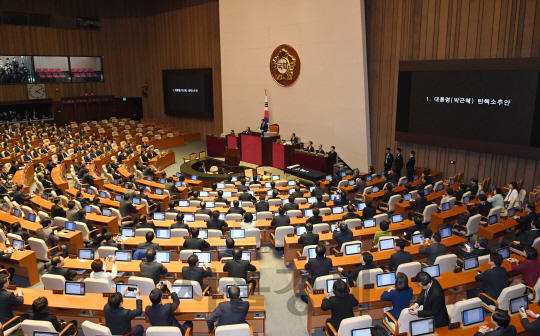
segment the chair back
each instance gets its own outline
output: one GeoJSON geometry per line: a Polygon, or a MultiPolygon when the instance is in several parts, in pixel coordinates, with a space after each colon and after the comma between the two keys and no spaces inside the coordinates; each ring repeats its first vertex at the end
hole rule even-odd
{"type": "Polygon", "coordinates": [[[371,316],[367,315],[361,315],[363,316],[358,316],[347,318],[342,320],[340,326],[338,330],[338,336],[347,336],[351,335],[353,330],[358,329],[372,327],[372,320],[371,316]]]}
{"type": "Polygon", "coordinates": [[[385,272],[380,268],[374,268],[376,269],[363,270],[359,272],[356,283],[357,287],[362,287],[366,284],[376,284],[376,279],[378,274],[381,274],[385,272]]]}
{"type": "Polygon", "coordinates": [[[414,277],[422,270],[422,265],[418,262],[410,262],[408,263],[400,264],[396,270],[396,273],[401,272],[405,274],[410,279],[414,277]]]}
{"type": "Polygon", "coordinates": [[[451,208],[455,206],[456,198],[454,197],[452,197],[448,199],[448,204],[449,202],[450,208],[451,208]]]}
{"type": "Polygon", "coordinates": [[[303,197],[299,197],[294,199],[294,203],[299,204],[303,204],[307,203],[307,199],[303,197]]]}
{"type": "Polygon", "coordinates": [[[446,255],[438,256],[435,260],[434,264],[439,266],[440,273],[444,273],[453,271],[455,268],[457,261],[457,255],[453,254],[450,254],[446,255]]]}
{"type": "Polygon", "coordinates": [[[536,238],[533,242],[532,247],[533,248],[537,250],[538,250],[538,248],[540,245],[540,237],[536,238]]]}
{"type": "Polygon", "coordinates": [[[516,285],[504,288],[501,293],[497,299],[498,304],[498,308],[504,310],[508,311],[510,309],[509,304],[510,299],[516,298],[518,297],[526,294],[526,288],[524,284],[518,284],[516,285]]]}
{"type": "Polygon", "coordinates": [[[438,206],[435,204],[431,204],[427,206],[426,206],[424,210],[422,223],[430,223],[431,221],[431,215],[435,212],[437,211],[438,206]]]}
{"type": "Polygon", "coordinates": [[[195,221],[203,221],[207,220],[206,221],[210,220],[210,216],[206,214],[198,213],[196,213],[195,216],[195,221]]]}
{"type": "Polygon", "coordinates": [[[280,206],[282,202],[281,203],[281,199],[269,199],[268,202],[270,207],[275,206],[280,206]]]}
{"type": "Polygon", "coordinates": [[[308,257],[309,260],[309,249],[311,248],[315,248],[318,246],[316,245],[307,245],[303,247],[302,252],[302,256],[304,256],[308,257]]]}
{"type": "Polygon", "coordinates": [[[200,205],[200,201],[196,200],[190,200],[189,202],[189,206],[192,207],[199,207],[200,205]]]}
{"type": "Polygon", "coordinates": [[[21,327],[24,334],[25,335],[33,335],[35,330],[36,331],[55,333],[57,332],[51,322],[47,321],[42,321],[26,319],[21,323],[21,327]]]}
{"type": "Polygon", "coordinates": [[[348,228],[352,230],[357,227],[362,226],[362,222],[361,219],[354,218],[352,219],[348,219],[344,221],[347,224],[348,228]]]}
{"type": "Polygon", "coordinates": [[[341,180],[338,184],[337,189],[338,191],[342,189],[340,188],[344,188],[347,187],[349,182],[347,181],[349,180],[341,180]]]}
{"type": "Polygon", "coordinates": [[[333,274],[322,276],[317,277],[314,283],[313,288],[314,289],[324,289],[326,293],[327,280],[335,279],[339,279],[343,276],[340,274],[336,274],[338,273],[334,274],[333,274]]]}
{"type": "Polygon", "coordinates": [[[332,210],[328,207],[324,208],[321,208],[320,211],[320,216],[323,216],[327,214],[327,213],[330,214],[332,213],[332,210]]]}
{"type": "Polygon", "coordinates": [[[388,215],[383,213],[384,214],[379,214],[374,216],[373,219],[375,219],[375,223],[377,227],[382,221],[387,220],[388,220],[388,215]]]}
{"type": "Polygon", "coordinates": [[[6,236],[3,230],[1,228],[0,230],[0,242],[1,244],[5,244],[6,242],[6,236]]]}
{"type": "Polygon", "coordinates": [[[45,290],[61,289],[64,290],[65,286],[65,279],[63,276],[52,274],[45,274],[42,276],[42,280],[44,287],[45,290]]]}
{"type": "Polygon", "coordinates": [[[320,223],[318,224],[314,224],[313,227],[313,233],[320,233],[325,230],[330,230],[330,225],[327,223],[320,223]]]}
{"type": "Polygon", "coordinates": [[[227,285],[245,285],[246,283],[245,279],[241,278],[229,277],[221,277],[219,281],[218,287],[219,291],[219,293],[225,294],[227,289],[227,285]]]}
{"type": "Polygon", "coordinates": [[[398,182],[398,186],[404,185],[403,181],[407,178],[406,176],[402,176],[402,178],[401,176],[398,182]]]}
{"type": "MultiPolygon", "coordinates": [[[[420,319],[417,315],[412,315],[408,313],[409,308],[404,308],[401,312],[399,317],[398,320],[398,327],[396,331],[396,333],[407,333],[407,335],[410,331],[410,322],[413,321],[420,319]]],[[[423,310],[423,307],[421,307],[417,310],[419,311],[423,310]]]]}
{"type": "Polygon", "coordinates": [[[202,296],[202,289],[198,281],[192,280],[179,279],[174,282],[174,285],[189,285],[193,287],[193,296],[202,296]]]}
{"type": "Polygon", "coordinates": [[[187,229],[171,229],[171,237],[175,237],[182,238],[186,236],[189,236],[189,233],[187,229]]]}
{"type": "Polygon", "coordinates": [[[140,228],[135,230],[135,237],[145,237],[147,233],[153,231],[153,229],[149,228],[140,228]]]}
{"type": "Polygon", "coordinates": [[[455,303],[452,308],[448,313],[450,317],[450,323],[460,322],[464,322],[462,320],[462,312],[465,310],[476,308],[482,306],[482,302],[480,298],[476,297],[477,298],[473,298],[466,300],[459,301],[455,303]]]}
{"type": "Polygon", "coordinates": [[[260,211],[262,212],[257,212],[257,220],[263,220],[267,218],[272,218],[273,216],[272,212],[268,211],[260,211]]]}
{"type": "Polygon", "coordinates": [[[221,230],[213,229],[208,229],[208,238],[220,238],[222,236],[222,232],[221,230]]]}
{"type": "Polygon", "coordinates": [[[479,264],[486,263],[489,261],[489,253],[488,255],[480,256],[478,258],[479,264]]]}
{"type": "Polygon", "coordinates": [[[89,232],[88,228],[86,224],[81,222],[75,221],[75,227],[76,231],[81,231],[83,242],[88,243],[90,242],[89,233],[89,232]]]}
{"type": "Polygon", "coordinates": [[[540,278],[539,278],[533,288],[534,290],[534,294],[533,293],[529,294],[529,300],[533,303],[539,302],[540,288],[540,278]],[[532,299],[531,295],[534,295],[534,300],[532,299]]]}
{"type": "Polygon", "coordinates": [[[179,328],[177,327],[171,327],[155,326],[151,326],[153,327],[149,327],[146,331],[146,336],[182,336],[182,334],[179,328]]]}
{"type": "Polygon", "coordinates": [[[108,246],[100,246],[95,252],[95,259],[102,258],[104,258],[110,255],[115,255],[115,251],[119,250],[117,249],[119,248],[108,246]]]}
{"type": "Polygon", "coordinates": [[[290,218],[295,218],[299,216],[302,216],[303,212],[300,210],[289,210],[288,209],[287,214],[290,218]]]}
{"type": "Polygon", "coordinates": [[[471,236],[478,232],[478,230],[482,216],[479,214],[472,216],[468,219],[466,226],[466,231],[465,235],[467,236],[471,236]]]}
{"type": "Polygon", "coordinates": [[[246,323],[241,323],[243,324],[230,325],[220,326],[215,329],[215,335],[213,336],[250,336],[252,335],[250,325],[246,323]]]}
{"type": "Polygon", "coordinates": [[[245,229],[245,237],[254,237],[256,241],[256,247],[257,249],[261,247],[261,233],[260,229],[256,228],[248,228],[250,229],[245,229]]]}
{"type": "Polygon", "coordinates": [[[12,233],[8,233],[7,235],[7,239],[8,238],[10,242],[13,242],[14,239],[21,240],[23,240],[21,236],[17,234],[12,233]]]}
{"type": "Polygon", "coordinates": [[[242,214],[231,213],[227,213],[229,214],[226,214],[225,219],[227,221],[229,221],[242,220],[243,218],[242,214]]]}
{"type": "Polygon", "coordinates": [[[152,279],[144,277],[135,276],[131,276],[128,280],[129,285],[130,284],[135,284],[139,288],[141,297],[142,296],[148,296],[152,290],[156,287],[152,279]]]}
{"type": "Polygon", "coordinates": [[[435,183],[433,187],[433,191],[436,192],[438,191],[439,185],[443,183],[443,181],[439,181],[435,182],[435,183]]]}
{"type": "Polygon", "coordinates": [[[43,240],[31,237],[28,240],[31,250],[35,252],[36,256],[37,259],[43,261],[48,261],[50,260],[47,255],[47,253],[48,249],[46,244],[43,240]]]}
{"type": "Polygon", "coordinates": [[[399,194],[398,194],[390,197],[388,204],[388,208],[387,212],[392,213],[394,212],[394,208],[396,203],[398,203],[401,199],[402,196],[399,194]]]}
{"type": "Polygon", "coordinates": [[[292,233],[294,233],[294,227],[290,226],[286,226],[284,227],[279,227],[275,229],[275,247],[284,247],[284,238],[287,234],[292,233]]]}
{"type": "Polygon", "coordinates": [[[83,333],[86,336],[112,336],[112,334],[109,328],[103,325],[91,322],[87,320],[86,320],[81,325],[83,333]]]}
{"type": "Polygon", "coordinates": [[[503,208],[501,207],[493,207],[495,208],[491,208],[488,214],[488,218],[493,215],[497,215],[497,219],[499,220],[500,218],[501,212],[502,214],[503,208]]]}
{"type": "Polygon", "coordinates": [[[183,249],[185,250],[181,250],[179,255],[180,261],[185,260],[187,260],[190,256],[194,254],[194,252],[201,252],[201,250],[195,249],[183,249]]]}
{"type": "Polygon", "coordinates": [[[362,242],[359,240],[354,240],[352,241],[343,243],[341,247],[340,253],[341,252],[345,253],[344,254],[344,255],[348,255],[344,252],[346,251],[346,246],[349,245],[360,244],[360,251],[362,247],[362,242]]]}
{"type": "Polygon", "coordinates": [[[106,292],[108,293],[116,291],[110,287],[110,282],[106,279],[101,279],[87,278],[84,280],[85,284],[85,289],[86,293],[96,293],[98,294],[106,292]]]}

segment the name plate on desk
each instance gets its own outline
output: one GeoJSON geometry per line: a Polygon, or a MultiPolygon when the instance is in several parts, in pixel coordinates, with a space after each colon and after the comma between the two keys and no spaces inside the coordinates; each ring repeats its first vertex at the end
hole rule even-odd
{"type": "Polygon", "coordinates": [[[321,233],[324,234],[330,233],[330,230],[322,230],[321,233]]]}
{"type": "Polygon", "coordinates": [[[243,219],[236,219],[235,222],[242,222],[243,219]]]}
{"type": "Polygon", "coordinates": [[[102,293],[103,297],[107,297],[107,298],[111,296],[113,293],[112,292],[108,293],[110,292],[104,292],[102,293]]]}
{"type": "Polygon", "coordinates": [[[375,285],[374,283],[369,283],[371,284],[366,284],[364,285],[364,289],[373,289],[375,285]]]}
{"type": "Polygon", "coordinates": [[[270,221],[274,218],[270,217],[267,217],[266,220],[268,221],[270,221]]]}
{"type": "Polygon", "coordinates": [[[17,288],[17,286],[15,285],[8,285],[7,289],[12,290],[16,290],[17,288]]]}
{"type": "Polygon", "coordinates": [[[222,259],[221,262],[223,263],[227,263],[228,260],[232,260],[230,259],[222,259]]]}
{"type": "Polygon", "coordinates": [[[305,256],[302,256],[298,257],[298,260],[305,260],[308,258],[305,256]]]}
{"type": "Polygon", "coordinates": [[[331,213],[325,213],[325,216],[327,216],[331,215],[331,213]]]}
{"type": "Polygon", "coordinates": [[[313,292],[313,294],[324,294],[324,289],[314,289],[313,292]]]}
{"type": "Polygon", "coordinates": [[[224,295],[222,294],[213,294],[212,297],[214,299],[224,299],[224,295]]]}
{"type": "Polygon", "coordinates": [[[461,323],[459,322],[453,322],[455,323],[450,323],[448,327],[449,330],[457,329],[461,327],[461,323]]]}
{"type": "Polygon", "coordinates": [[[188,260],[182,260],[182,263],[188,263],[188,260]]]}
{"type": "Polygon", "coordinates": [[[167,294],[162,294],[162,299],[168,299],[169,297],[169,295],[167,294]]]}
{"type": "Polygon", "coordinates": [[[453,272],[456,273],[462,272],[462,268],[458,267],[455,267],[453,272]]]}
{"type": "Polygon", "coordinates": [[[257,313],[253,313],[253,316],[254,318],[263,319],[265,318],[265,313],[263,312],[255,312],[257,313]]]}
{"type": "Polygon", "coordinates": [[[342,257],[344,255],[343,252],[338,252],[337,254],[336,252],[334,256],[337,257],[342,257]]]}
{"type": "Polygon", "coordinates": [[[72,254],[68,255],[68,258],[71,259],[76,259],[79,257],[77,255],[73,255],[72,254]]]}
{"type": "Polygon", "coordinates": [[[296,235],[293,233],[289,233],[288,232],[287,237],[293,237],[296,235]]]}
{"type": "Polygon", "coordinates": [[[357,226],[353,229],[356,230],[361,230],[362,228],[362,226],[357,226]]]}
{"type": "Polygon", "coordinates": [[[301,215],[297,216],[295,217],[297,218],[303,218],[303,216],[301,215]]]}
{"type": "Polygon", "coordinates": [[[191,237],[189,236],[184,236],[183,238],[185,239],[189,239],[191,237]]]}
{"type": "Polygon", "coordinates": [[[53,294],[58,294],[62,295],[64,292],[64,290],[60,289],[54,289],[52,290],[53,294]]]}
{"type": "Polygon", "coordinates": [[[229,237],[225,235],[226,236],[220,236],[221,239],[226,239],[229,237]]]}
{"type": "Polygon", "coordinates": [[[370,250],[370,252],[377,252],[378,250],[379,249],[375,246],[376,247],[372,247],[370,250]]]}

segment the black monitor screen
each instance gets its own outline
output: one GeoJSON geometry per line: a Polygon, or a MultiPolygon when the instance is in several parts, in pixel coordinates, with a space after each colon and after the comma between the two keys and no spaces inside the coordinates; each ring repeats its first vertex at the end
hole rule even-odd
{"type": "Polygon", "coordinates": [[[165,114],[202,119],[213,119],[214,112],[213,101],[213,92],[212,69],[209,68],[205,69],[192,69],[162,70],[164,100],[165,114]]]}

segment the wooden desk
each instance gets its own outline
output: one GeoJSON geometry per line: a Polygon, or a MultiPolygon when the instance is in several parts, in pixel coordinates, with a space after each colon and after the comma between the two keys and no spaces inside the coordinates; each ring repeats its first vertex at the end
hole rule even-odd
{"type": "MultiPolygon", "coordinates": [[[[154,181],[149,181],[146,179],[141,179],[136,181],[139,185],[143,185],[151,188],[154,193],[156,188],[163,189],[165,188],[165,185],[154,181]]],[[[181,198],[183,199],[187,199],[188,197],[188,191],[186,187],[177,187],[177,188],[180,192],[181,198]]]]}
{"type": "Polygon", "coordinates": [[[438,232],[439,228],[445,224],[456,220],[458,216],[466,212],[467,205],[459,205],[453,207],[447,211],[443,212],[436,212],[431,215],[431,219],[430,228],[433,232],[438,232]]]}
{"type": "MultiPolygon", "coordinates": [[[[409,201],[406,202],[396,203],[394,209],[394,213],[396,214],[405,213],[411,211],[413,207],[410,203],[409,201]]],[[[427,197],[428,202],[430,202],[443,197],[446,193],[445,189],[441,191],[437,192],[431,192],[427,197]]]]}
{"type": "Polygon", "coordinates": [[[53,184],[65,194],[65,192],[69,187],[66,176],[66,170],[65,165],[61,164],[59,164],[54,168],[53,168],[51,173],[51,177],[53,184]]]}
{"type": "MultiPolygon", "coordinates": [[[[108,299],[101,294],[96,294],[88,293],[82,298],[78,296],[52,294],[52,290],[44,290],[24,288],[24,305],[13,309],[21,313],[28,313],[28,307],[32,305],[33,301],[39,297],[44,296],[48,297],[48,304],[52,314],[60,318],[64,318],[68,320],[75,318],[79,320],[79,326],[85,319],[95,323],[105,323],[103,310],[108,299]],[[80,316],[81,311],[90,311],[90,316],[80,316]]],[[[196,318],[194,314],[208,314],[214,311],[219,303],[226,300],[215,300],[208,296],[196,297],[192,300],[182,300],[180,305],[175,312],[179,321],[193,321],[194,325],[194,330],[196,334],[208,334],[208,330],[206,320],[196,318]]],[[[266,309],[264,296],[260,295],[255,295],[246,300],[250,303],[249,313],[246,318],[249,324],[253,326],[254,333],[265,334],[265,325],[266,309]],[[261,314],[261,317],[256,317],[255,314],[261,314]]],[[[127,298],[123,302],[123,306],[127,309],[136,309],[136,300],[127,298]]],[[[134,318],[133,324],[140,324],[147,328],[151,325],[145,322],[145,318],[134,318]]],[[[141,296],[143,303],[143,313],[145,307],[152,304],[148,296],[141,296]]],[[[173,302],[171,299],[164,299],[163,303],[173,302]]]]}
{"type": "MultiPolygon", "coordinates": [[[[359,265],[360,255],[336,257],[332,255],[328,257],[331,258],[333,263],[333,267],[342,267],[351,270],[355,269],[358,263],[359,265]]],[[[307,276],[301,274],[299,270],[304,270],[306,260],[299,260],[296,257],[293,262],[294,266],[293,281],[295,293],[299,293],[303,287],[302,276],[307,276]]],[[[395,253],[394,249],[378,252],[372,252],[374,261],[379,267],[388,265],[391,255],[395,253]]],[[[457,245],[468,242],[467,240],[458,236],[453,236],[442,239],[441,243],[445,245],[447,254],[451,253],[457,245]]],[[[411,253],[413,261],[425,261],[426,256],[419,253],[420,245],[405,246],[405,250],[411,253]]]]}
{"type": "Polygon", "coordinates": [[[508,219],[500,218],[498,222],[503,224],[495,224],[488,226],[480,226],[478,230],[478,237],[483,236],[488,238],[489,242],[488,247],[491,247],[501,243],[503,240],[515,235],[516,234],[516,230],[520,228],[525,225],[520,225],[516,220],[512,218],[508,219]],[[509,232],[507,232],[508,229],[512,230],[509,232]]]}
{"type": "MultiPolygon", "coordinates": [[[[11,256],[9,260],[4,260],[0,261],[0,264],[4,265],[6,268],[11,267],[15,268],[16,275],[23,277],[25,277],[29,279],[30,286],[33,286],[40,282],[40,279],[35,252],[30,250],[25,250],[23,251],[14,251],[11,256]]],[[[0,250],[6,250],[6,245],[4,244],[0,244],[0,250]]]]}
{"type": "Polygon", "coordinates": [[[152,165],[157,168],[161,167],[160,171],[176,162],[175,157],[175,153],[174,151],[170,151],[161,156],[153,158],[150,161],[150,165],[152,165]]]}
{"type": "MultiPolygon", "coordinates": [[[[114,208],[119,209],[120,203],[119,201],[111,200],[112,199],[103,198],[98,195],[92,195],[87,193],[83,191],[81,191],[82,193],[82,197],[85,198],[92,200],[97,196],[100,200],[100,204],[102,204],[107,207],[112,207],[114,208]]],[[[145,206],[141,204],[139,205],[134,205],[137,210],[140,214],[147,214],[147,210],[145,206]]],[[[67,190],[67,194],[72,195],[74,199],[74,195],[75,196],[78,191],[78,190],[74,188],[71,188],[67,190]]],[[[123,192],[121,195],[124,196],[123,192]]]]}
{"type": "Polygon", "coordinates": [[[305,153],[297,151],[293,151],[293,164],[298,164],[303,167],[325,173],[326,174],[332,174],[334,164],[336,159],[335,157],[321,156],[316,155],[313,153],[305,153]]]}

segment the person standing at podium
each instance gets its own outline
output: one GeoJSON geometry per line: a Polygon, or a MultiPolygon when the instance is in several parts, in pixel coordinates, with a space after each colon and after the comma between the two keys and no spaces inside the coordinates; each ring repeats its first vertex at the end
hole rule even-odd
{"type": "Polygon", "coordinates": [[[242,134],[249,134],[247,135],[251,134],[251,130],[250,127],[247,127],[246,130],[241,133],[242,134]]]}
{"type": "Polygon", "coordinates": [[[315,150],[313,146],[313,144],[311,140],[310,142],[309,140],[308,145],[305,150],[308,152],[314,152],[315,150]]]}
{"type": "Polygon", "coordinates": [[[264,120],[266,119],[261,119],[261,124],[259,130],[264,133],[264,132],[268,132],[269,127],[266,121],[264,120]]]}
{"type": "Polygon", "coordinates": [[[296,133],[292,133],[291,138],[290,140],[291,144],[296,144],[298,143],[298,139],[295,134],[296,133]]]}

